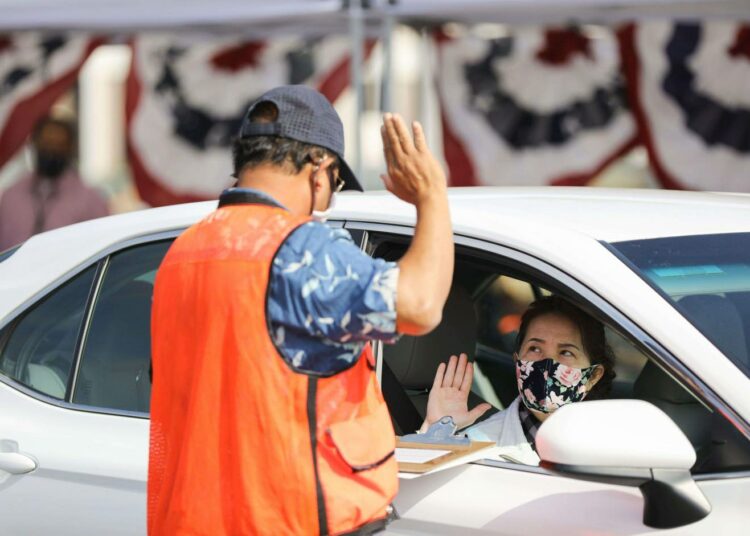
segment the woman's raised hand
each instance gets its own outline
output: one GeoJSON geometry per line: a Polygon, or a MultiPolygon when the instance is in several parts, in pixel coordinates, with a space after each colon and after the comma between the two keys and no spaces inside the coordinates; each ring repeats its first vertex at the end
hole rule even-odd
{"type": "Polygon", "coordinates": [[[438,367],[433,385],[429,394],[425,420],[420,430],[425,433],[429,426],[444,416],[451,416],[459,429],[470,425],[492,407],[487,403],[480,404],[471,410],[468,409],[468,398],[473,378],[473,364],[468,362],[468,355],[462,352],[459,357],[451,355],[447,365],[442,362],[438,367]]]}

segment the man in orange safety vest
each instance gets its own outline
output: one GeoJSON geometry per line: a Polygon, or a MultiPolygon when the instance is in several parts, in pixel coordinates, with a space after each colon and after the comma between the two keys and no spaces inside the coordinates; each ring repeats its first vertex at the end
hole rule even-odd
{"type": "Polygon", "coordinates": [[[420,335],[432,330],[439,322],[453,273],[453,244],[444,173],[426,145],[423,130],[416,122],[410,131],[398,115],[385,114],[382,131],[387,170],[383,178],[387,190],[416,207],[417,222],[412,243],[399,263],[370,258],[354,244],[346,231],[322,224],[337,190],[362,190],[344,158],[343,128],[337,113],[321,93],[303,86],[283,86],[267,92],[249,107],[232,151],[238,185],[222,193],[217,210],[184,232],[170,248],[156,276],[152,315],[153,377],[148,494],[148,525],[150,535],[370,534],[383,528],[398,485],[394,431],[374,374],[375,364],[368,340],[392,341],[401,333],[420,335]]]}

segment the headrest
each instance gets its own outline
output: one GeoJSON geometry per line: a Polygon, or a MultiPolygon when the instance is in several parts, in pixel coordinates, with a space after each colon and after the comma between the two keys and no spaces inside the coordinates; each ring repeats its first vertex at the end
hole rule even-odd
{"type": "Polygon", "coordinates": [[[748,350],[741,317],[735,305],[724,297],[716,295],[703,294],[684,297],[678,301],[679,306],[687,313],[687,317],[692,321],[705,333],[710,334],[709,338],[723,353],[748,364],[748,350]]]}
{"type": "Polygon", "coordinates": [[[404,388],[420,390],[429,388],[432,384],[437,367],[442,362],[447,362],[450,356],[464,352],[468,354],[470,361],[473,361],[477,334],[477,317],[469,292],[454,284],[450,292],[444,308],[442,320],[438,327],[429,334],[420,337],[404,336],[396,345],[384,345],[384,359],[404,388]]]}
{"type": "Polygon", "coordinates": [[[673,404],[698,404],[698,402],[689,392],[654,363],[648,360],[647,362],[633,385],[633,392],[636,398],[647,400],[665,401],[673,404]]]}

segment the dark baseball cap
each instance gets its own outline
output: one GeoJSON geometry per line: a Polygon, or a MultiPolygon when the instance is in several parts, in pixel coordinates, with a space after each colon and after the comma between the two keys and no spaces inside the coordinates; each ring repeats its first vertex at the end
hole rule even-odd
{"type": "Polygon", "coordinates": [[[255,136],[278,136],[325,148],[337,155],[339,160],[339,173],[344,182],[344,190],[364,191],[353,172],[344,159],[344,135],[342,122],[330,102],[318,90],[302,85],[290,85],[275,88],[265,93],[251,104],[243,120],[239,133],[240,139],[255,136]],[[269,102],[276,106],[278,114],[274,122],[251,122],[250,117],[258,104],[269,102]]]}

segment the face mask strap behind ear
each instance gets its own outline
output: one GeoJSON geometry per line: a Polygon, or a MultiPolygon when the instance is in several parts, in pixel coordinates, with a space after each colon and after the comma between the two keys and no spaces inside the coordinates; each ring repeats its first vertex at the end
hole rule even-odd
{"type": "Polygon", "coordinates": [[[311,190],[311,200],[310,215],[314,217],[315,212],[315,202],[316,198],[315,185],[315,176],[320,168],[319,164],[313,160],[313,168],[310,177],[309,181],[309,185],[311,190]]]}
{"type": "MultiPolygon", "coordinates": [[[[310,214],[313,219],[320,222],[326,222],[336,203],[336,193],[333,184],[330,184],[331,188],[331,195],[328,206],[325,210],[321,211],[315,210],[315,200],[316,196],[315,189],[315,176],[320,170],[320,165],[321,161],[316,161],[311,159],[314,167],[313,168],[310,180],[310,184],[312,193],[312,201],[310,214]]],[[[328,174],[329,183],[333,183],[329,174],[328,174]]]]}

